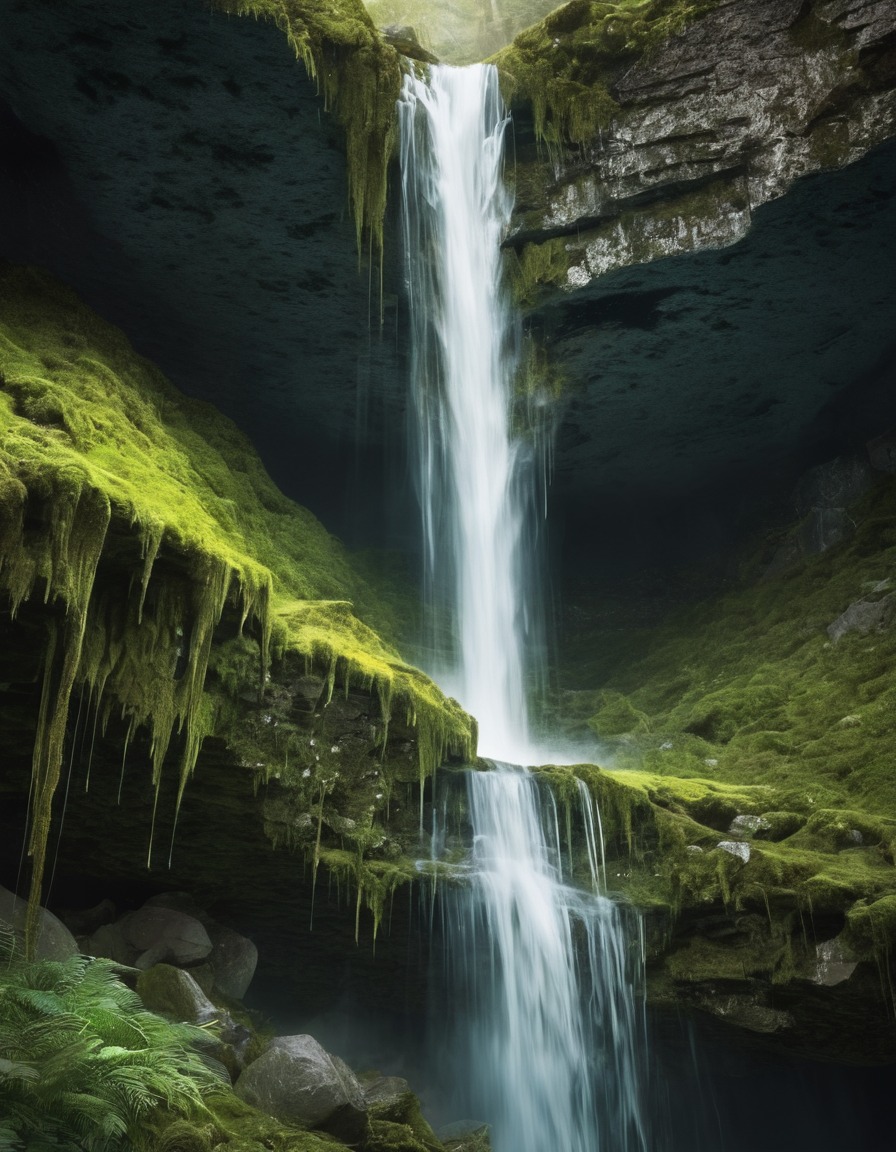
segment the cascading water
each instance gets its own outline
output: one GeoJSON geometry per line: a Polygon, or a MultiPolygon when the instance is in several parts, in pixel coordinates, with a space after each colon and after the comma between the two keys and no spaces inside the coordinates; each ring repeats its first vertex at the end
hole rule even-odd
{"type": "MultiPolygon", "coordinates": [[[[469,817],[475,833],[467,886],[453,885],[441,896],[442,928],[447,942],[452,1014],[459,1023],[459,1066],[469,1069],[468,1107],[491,1123],[494,1152],[647,1152],[642,1090],[644,1079],[643,998],[633,995],[632,983],[640,977],[644,948],[633,923],[625,932],[619,908],[608,899],[575,887],[563,864],[565,848],[555,797],[530,774],[497,763],[495,772],[468,774],[469,817]]],[[[600,860],[590,794],[583,783],[575,799],[577,840],[585,847],[584,873],[598,881],[600,860]]]]}
{"type": "Polygon", "coordinates": [[[481,65],[465,69],[435,67],[428,82],[407,76],[400,108],[405,240],[412,333],[412,394],[416,420],[419,495],[423,512],[425,585],[429,619],[447,619],[451,640],[435,640],[435,676],[479,720],[481,753],[521,761],[529,750],[524,667],[526,565],[522,552],[525,502],[529,499],[532,452],[512,431],[512,386],[516,367],[518,331],[503,288],[500,245],[508,225],[512,202],[503,182],[503,142],[506,118],[494,68],[481,65]]]}
{"type": "MultiPolygon", "coordinates": [[[[404,223],[412,333],[412,369],[428,606],[449,620],[451,640],[436,646],[441,657],[431,671],[480,721],[480,750],[503,761],[529,762],[524,653],[527,649],[526,509],[533,505],[533,452],[513,430],[513,383],[517,365],[518,331],[502,287],[500,245],[508,226],[511,203],[503,181],[503,140],[507,121],[494,68],[480,65],[464,69],[434,67],[427,80],[407,76],[400,105],[404,223]]],[[[466,1004],[464,1051],[472,1104],[492,1123],[495,1152],[644,1152],[646,1145],[639,1100],[640,1068],[636,1041],[639,1006],[631,988],[640,953],[630,955],[617,907],[597,893],[599,850],[590,798],[583,784],[578,793],[592,892],[576,889],[564,876],[556,803],[528,772],[497,763],[495,772],[468,774],[468,807],[474,847],[465,883],[451,890],[443,905],[454,1009],[466,1004]]]]}

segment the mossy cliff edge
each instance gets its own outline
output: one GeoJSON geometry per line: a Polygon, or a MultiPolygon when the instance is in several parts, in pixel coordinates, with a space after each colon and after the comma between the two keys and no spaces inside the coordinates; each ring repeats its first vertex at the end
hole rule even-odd
{"type": "Polygon", "coordinates": [[[28,850],[33,862],[32,900],[40,898],[53,802],[66,754],[73,700],[91,730],[90,743],[101,739],[112,714],[126,723],[125,750],[138,727],[150,732],[150,769],[157,796],[165,761],[177,752],[178,804],[204,739],[216,733],[238,745],[244,768],[263,780],[275,775],[294,786],[293,805],[315,815],[311,844],[317,862],[337,815],[325,803],[340,779],[358,812],[340,818],[337,845],[354,845],[356,872],[367,851],[382,839],[375,831],[395,778],[424,780],[447,755],[473,756],[476,737],[471,719],[356,616],[351,606],[388,631],[389,620],[372,589],[356,574],[344,549],[310,515],[277,492],[250,446],[232,424],[207,406],[183,398],[113,330],[46,275],[32,270],[5,268],[0,275],[0,584],[10,615],[33,627],[42,651],[40,708],[33,754],[28,850]],[[337,689],[359,691],[371,699],[363,744],[344,756],[335,747],[321,762],[310,727],[295,722],[295,710],[321,716],[337,689]],[[255,740],[242,718],[254,708],[266,738],[255,740]],[[278,679],[283,669],[306,689],[299,700],[278,679]]]}
{"type": "Polygon", "coordinates": [[[567,653],[565,714],[571,724],[578,715],[599,738],[614,769],[608,773],[587,767],[548,770],[560,787],[574,775],[587,781],[601,806],[609,853],[609,886],[646,910],[651,939],[650,990],[655,1003],[685,1003],[801,1050],[858,1060],[891,1059],[896,1048],[894,961],[896,950],[896,786],[892,763],[892,719],[896,705],[893,570],[896,563],[896,480],[883,476],[849,511],[850,537],[814,556],[800,553],[811,533],[811,516],[782,538],[771,540],[745,564],[739,589],[680,612],[660,628],[626,633],[624,649],[596,625],[592,632],[578,623],[576,640],[567,653]]]}
{"type": "Polygon", "coordinates": [[[281,29],[313,80],[318,81],[325,105],[345,130],[350,204],[354,215],[359,249],[366,234],[374,251],[381,256],[383,245],[383,221],[386,207],[387,171],[392,155],[397,127],[396,105],[401,85],[401,58],[397,50],[382,39],[360,0],[214,0],[214,6],[222,12],[270,20],[281,29]]]}

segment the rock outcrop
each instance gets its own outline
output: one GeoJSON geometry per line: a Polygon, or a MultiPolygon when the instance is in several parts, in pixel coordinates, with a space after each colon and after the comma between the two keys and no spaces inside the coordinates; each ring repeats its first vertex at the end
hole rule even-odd
{"type": "MultiPolygon", "coordinates": [[[[575,149],[552,148],[548,162],[523,151],[519,172],[514,247],[561,235],[565,277],[554,262],[550,273],[559,287],[572,291],[613,270],[683,252],[726,246],[745,236],[757,207],[782,195],[797,178],[818,170],[844,167],[896,133],[896,10],[877,0],[726,0],[679,33],[649,48],[636,60],[623,48],[607,52],[601,77],[615,103],[605,127],[575,149]]],[[[603,5],[568,5],[543,22],[548,38],[542,50],[561,57],[588,53],[587,30],[598,44],[601,28],[594,15],[603,5]]],[[[523,48],[511,48],[498,59],[512,76],[523,48]]]]}

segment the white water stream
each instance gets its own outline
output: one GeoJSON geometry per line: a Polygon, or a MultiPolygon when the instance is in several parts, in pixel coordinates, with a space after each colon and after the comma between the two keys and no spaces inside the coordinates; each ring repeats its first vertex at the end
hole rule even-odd
{"type": "Polygon", "coordinates": [[[524,670],[526,558],[522,554],[524,511],[529,495],[532,454],[525,442],[512,435],[513,383],[517,358],[517,325],[503,289],[500,244],[506,234],[512,203],[503,181],[503,146],[506,118],[494,68],[479,65],[468,68],[433,67],[429,81],[407,76],[400,106],[405,239],[412,332],[412,389],[418,457],[417,478],[423,516],[425,583],[428,616],[443,623],[433,642],[433,673],[480,722],[480,753],[521,762],[529,750],[524,670]]]}
{"type": "MultiPolygon", "coordinates": [[[[412,334],[412,390],[418,452],[418,487],[423,516],[427,605],[433,619],[431,672],[480,722],[480,752],[503,761],[530,763],[525,656],[532,639],[526,512],[533,504],[533,451],[514,429],[513,385],[517,366],[518,328],[502,285],[501,248],[512,206],[503,178],[503,144],[507,122],[494,67],[480,65],[463,69],[435,66],[426,80],[407,76],[400,105],[404,224],[412,334]]],[[[465,881],[442,898],[453,1006],[465,1022],[458,1042],[469,1082],[467,1098],[491,1124],[494,1152],[647,1152],[642,1117],[643,1014],[634,988],[643,958],[638,932],[624,932],[618,907],[598,893],[602,846],[587,788],[578,789],[576,822],[587,860],[583,875],[589,890],[575,888],[562,863],[571,846],[562,842],[556,799],[529,772],[500,763],[493,772],[468,772],[466,800],[474,841],[465,881]]]]}

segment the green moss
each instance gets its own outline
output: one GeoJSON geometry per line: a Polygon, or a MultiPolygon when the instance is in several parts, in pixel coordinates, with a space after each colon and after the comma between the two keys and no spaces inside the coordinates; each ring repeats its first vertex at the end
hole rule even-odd
{"type": "Polygon", "coordinates": [[[368,1152],[431,1152],[432,1146],[425,1144],[418,1140],[412,1128],[406,1124],[383,1120],[372,1120],[370,1124],[370,1134],[365,1145],[368,1152]]]}
{"type": "Polygon", "coordinates": [[[648,729],[649,723],[646,714],[636,709],[624,695],[614,692],[601,693],[599,710],[587,721],[599,737],[611,737],[648,729]]]}
{"type": "Polygon", "coordinates": [[[366,229],[380,258],[383,245],[383,221],[386,205],[388,164],[392,154],[396,130],[396,105],[401,85],[401,66],[398,51],[381,39],[361,0],[215,0],[215,6],[226,12],[273,21],[282,30],[311,77],[319,83],[326,106],[345,130],[348,167],[349,198],[356,224],[359,249],[366,229]]]}
{"type": "Polygon", "coordinates": [[[888,961],[896,948],[896,895],[889,895],[873,901],[863,900],[850,910],[847,920],[847,938],[850,945],[861,954],[873,954],[888,961]]]}
{"type": "Polygon", "coordinates": [[[367,684],[379,699],[379,743],[385,748],[390,720],[397,715],[417,735],[416,779],[429,775],[449,749],[472,755],[475,736],[470,719],[352,613],[349,596],[374,624],[389,623],[371,588],[353,571],[348,555],[312,516],[278,493],[244,436],[210,407],[183,398],[112,329],[46,276],[29,270],[0,271],[0,586],[15,613],[27,599],[51,604],[40,714],[33,759],[34,792],[28,845],[33,860],[32,907],[39,902],[52,801],[58,783],[70,698],[77,689],[94,714],[93,729],[102,731],[114,707],[133,731],[143,725],[151,734],[152,779],[157,792],[172,737],[180,735],[179,797],[188,781],[204,738],[236,728],[226,688],[247,692],[248,657],[220,670],[224,692],[205,691],[213,645],[229,630],[255,652],[249,695],[259,698],[273,649],[280,660],[291,657],[322,668],[330,687],[367,684]]]}
{"type": "Polygon", "coordinates": [[[551,144],[569,143],[588,145],[610,121],[618,108],[612,94],[613,83],[624,68],[718,5],[719,0],[624,0],[613,3],[572,0],[520,35],[493,58],[500,71],[505,95],[510,103],[528,103],[532,108],[537,137],[551,144]]]}

